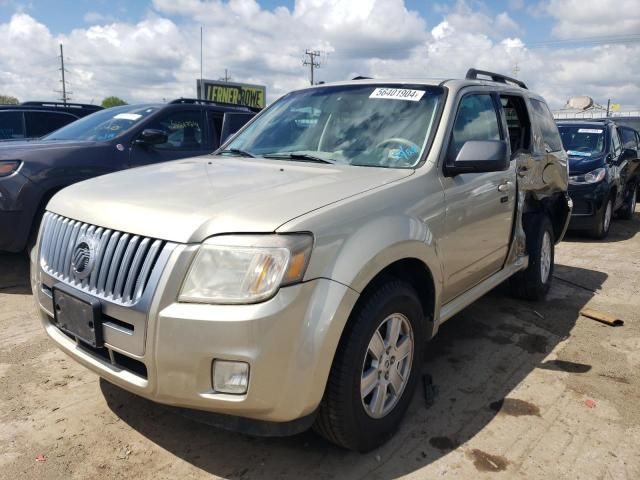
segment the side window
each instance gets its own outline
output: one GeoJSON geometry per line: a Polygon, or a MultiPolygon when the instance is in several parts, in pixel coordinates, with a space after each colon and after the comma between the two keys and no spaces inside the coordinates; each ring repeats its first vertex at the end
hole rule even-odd
{"type": "Polygon", "coordinates": [[[157,145],[154,148],[161,150],[197,150],[203,148],[203,124],[201,111],[197,110],[172,112],[146,126],[145,128],[162,130],[167,134],[168,140],[166,143],[157,145]]]}
{"type": "Polygon", "coordinates": [[[621,135],[622,143],[624,148],[637,149],[637,143],[635,133],[633,130],[626,128],[620,128],[619,131],[621,135]]]}
{"type": "Polygon", "coordinates": [[[500,131],[497,113],[492,97],[488,94],[471,94],[466,96],[461,101],[457,113],[452,134],[452,140],[450,144],[450,153],[452,158],[456,158],[460,150],[466,141],[475,140],[500,140],[500,131]]]}
{"type": "Polygon", "coordinates": [[[635,147],[638,149],[640,149],[640,134],[637,132],[635,132],[636,142],[637,146],[635,147]]]}
{"type": "Polygon", "coordinates": [[[512,156],[519,151],[525,151],[529,150],[531,141],[531,131],[528,111],[525,103],[522,97],[513,95],[501,95],[500,99],[507,125],[508,133],[512,156]]]}
{"type": "Polygon", "coordinates": [[[215,113],[211,111],[208,111],[207,114],[212,148],[216,149],[219,147],[220,135],[222,130],[223,118],[222,114],[215,113]]]}
{"type": "Polygon", "coordinates": [[[27,136],[30,137],[41,137],[58,129],[76,120],[76,117],[65,113],[49,112],[25,112],[25,120],[27,136]]]}
{"type": "Polygon", "coordinates": [[[0,139],[11,139],[24,138],[25,134],[23,120],[23,116],[22,112],[8,111],[0,112],[0,139]]]}
{"type": "Polygon", "coordinates": [[[548,107],[545,103],[535,99],[531,99],[531,103],[533,110],[535,122],[539,125],[543,141],[550,151],[558,151],[563,149],[562,144],[556,124],[548,107]]]}
{"type": "Polygon", "coordinates": [[[614,127],[611,130],[612,148],[614,156],[616,156],[620,154],[622,149],[620,140],[618,132],[618,129],[614,127]]]}

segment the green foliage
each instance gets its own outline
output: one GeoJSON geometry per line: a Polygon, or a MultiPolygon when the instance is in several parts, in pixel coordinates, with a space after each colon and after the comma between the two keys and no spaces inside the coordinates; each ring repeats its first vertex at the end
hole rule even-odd
{"type": "Polygon", "coordinates": [[[14,105],[19,104],[19,100],[15,97],[8,95],[4,95],[0,94],[0,104],[9,105],[14,105]]]}
{"type": "Polygon", "coordinates": [[[116,96],[109,96],[104,99],[100,105],[104,108],[108,108],[123,105],[127,105],[127,102],[126,102],[122,99],[116,96]]]}

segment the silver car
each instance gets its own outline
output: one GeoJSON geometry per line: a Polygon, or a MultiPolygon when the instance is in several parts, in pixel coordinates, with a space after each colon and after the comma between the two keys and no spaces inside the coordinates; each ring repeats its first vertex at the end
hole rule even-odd
{"type": "Polygon", "coordinates": [[[526,299],[542,299],[551,287],[555,245],[564,235],[571,207],[567,191],[567,158],[545,100],[529,91],[522,82],[489,72],[470,70],[464,80],[389,81],[364,79],[318,86],[288,93],[263,111],[214,154],[106,175],[65,188],[48,205],[33,256],[32,282],[46,332],[63,351],[108,381],[147,399],[183,409],[212,423],[254,434],[287,435],[312,427],[329,440],[348,449],[368,451],[388,439],[404,416],[421,374],[425,342],[436,334],[441,324],[500,283],[509,280],[515,294],[526,299]]]}

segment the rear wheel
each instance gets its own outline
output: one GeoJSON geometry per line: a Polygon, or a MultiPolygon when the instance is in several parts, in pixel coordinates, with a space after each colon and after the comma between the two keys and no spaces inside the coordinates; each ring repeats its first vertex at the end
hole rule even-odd
{"type": "Polygon", "coordinates": [[[627,195],[627,199],[623,207],[619,210],[618,214],[621,219],[627,220],[631,220],[633,217],[635,212],[637,201],[637,187],[635,184],[631,184],[628,189],[627,195]]]}
{"type": "Polygon", "coordinates": [[[526,237],[526,245],[529,258],[529,264],[527,268],[511,277],[510,282],[511,289],[514,295],[520,298],[528,300],[541,300],[546,296],[551,286],[554,267],[554,235],[552,225],[548,217],[544,214],[531,214],[525,219],[524,226],[526,237]]]}
{"type": "Polygon", "coordinates": [[[365,452],[377,447],[389,439],[404,416],[416,387],[423,360],[423,347],[425,338],[424,317],[420,301],[412,287],[404,282],[391,279],[380,284],[364,298],[353,314],[336,353],[314,429],[328,440],[345,448],[365,452]]]}
{"type": "Polygon", "coordinates": [[[610,229],[611,221],[613,217],[613,197],[610,197],[604,207],[600,213],[597,218],[596,224],[592,230],[591,229],[590,234],[593,238],[600,239],[604,239],[608,234],[610,229]]]}

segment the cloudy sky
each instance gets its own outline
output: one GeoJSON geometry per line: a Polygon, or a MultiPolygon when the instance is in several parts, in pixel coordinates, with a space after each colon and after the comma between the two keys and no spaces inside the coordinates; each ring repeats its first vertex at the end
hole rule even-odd
{"type": "Polygon", "coordinates": [[[204,77],[217,79],[228,69],[233,81],[266,84],[268,100],[309,83],[308,70],[302,66],[303,52],[308,48],[323,52],[317,79],[329,82],[350,78],[358,74],[390,78],[460,77],[472,66],[516,75],[545,97],[553,108],[561,107],[571,95],[590,95],[603,105],[609,98],[623,105],[640,105],[640,10],[637,0],[464,0],[445,2],[418,0],[83,0],[0,0],[0,94],[16,95],[20,100],[54,99],[59,88],[58,45],[64,43],[68,80],[74,101],[99,103],[105,96],[118,95],[129,102],[158,101],[184,96],[195,96],[195,84],[200,72],[200,25],[204,28],[204,77]]]}

